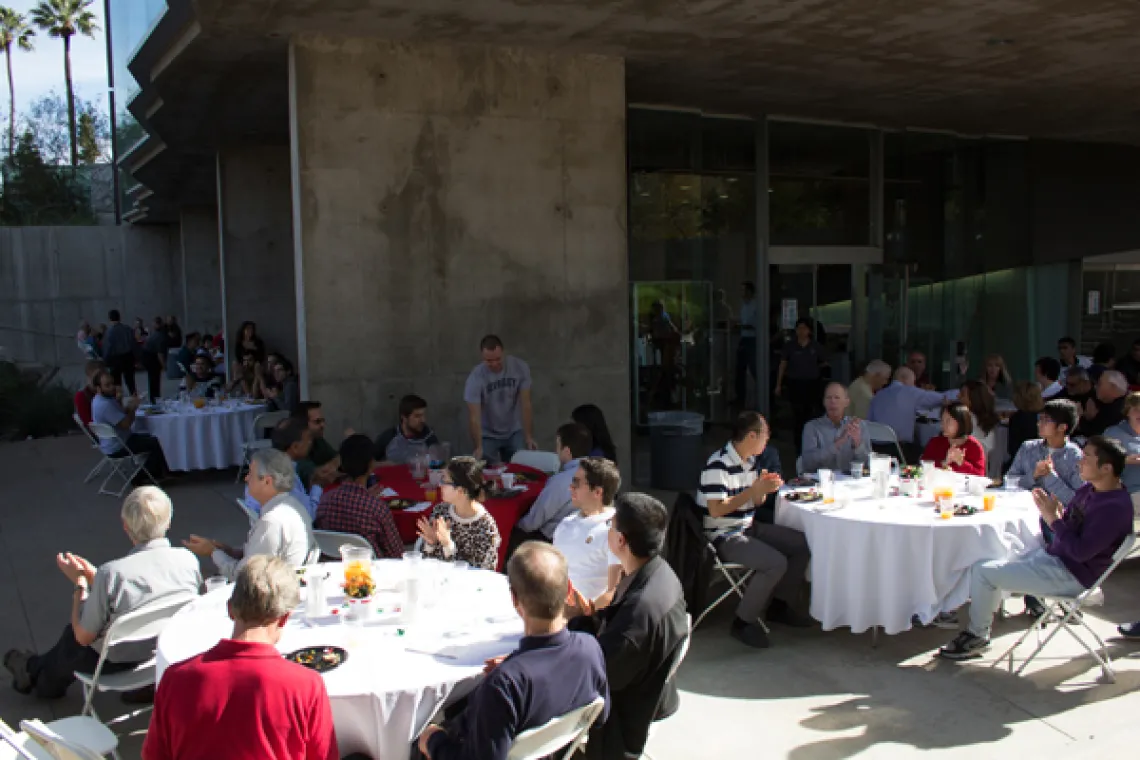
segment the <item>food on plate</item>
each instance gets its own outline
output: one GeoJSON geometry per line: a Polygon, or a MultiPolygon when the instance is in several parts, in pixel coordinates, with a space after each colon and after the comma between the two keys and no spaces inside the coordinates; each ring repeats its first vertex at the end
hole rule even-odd
{"type": "Polygon", "coordinates": [[[398,510],[406,509],[415,505],[414,501],[407,499],[398,498],[388,499],[386,503],[389,509],[398,510]]]}
{"type": "Polygon", "coordinates": [[[526,472],[515,473],[515,480],[516,484],[534,482],[537,480],[537,476],[526,472]]]}
{"type": "Polygon", "coordinates": [[[902,467],[900,473],[901,478],[906,479],[919,479],[922,475],[922,467],[919,465],[907,465],[902,467]]]}
{"type": "Polygon", "coordinates": [[[501,488],[493,486],[489,486],[485,490],[487,498],[494,499],[512,498],[524,490],[517,487],[512,489],[501,488]]]}
{"type": "Polygon", "coordinates": [[[788,481],[786,485],[793,487],[809,487],[815,485],[815,481],[809,478],[800,476],[788,481]]]}
{"type": "Polygon", "coordinates": [[[823,499],[821,492],[815,489],[787,493],[786,498],[788,501],[804,503],[814,503],[823,499]]]}
{"type": "Polygon", "coordinates": [[[308,647],[285,655],[285,659],[321,673],[327,672],[337,667],[347,659],[348,653],[340,647],[308,647]]]}

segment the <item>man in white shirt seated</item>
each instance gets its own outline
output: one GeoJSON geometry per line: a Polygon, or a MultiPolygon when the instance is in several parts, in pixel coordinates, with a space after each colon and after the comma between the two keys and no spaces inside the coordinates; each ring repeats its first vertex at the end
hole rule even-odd
{"type": "Polygon", "coordinates": [[[1041,393],[1043,400],[1048,401],[1064,391],[1064,387],[1059,381],[1061,370],[1061,365],[1055,358],[1046,356],[1038,359],[1035,364],[1035,380],[1041,388],[1041,393]]]}
{"type": "Polygon", "coordinates": [[[594,609],[607,606],[620,577],[621,563],[608,547],[608,532],[614,512],[613,501],[621,483],[618,468],[611,461],[598,457],[586,457],[581,459],[570,483],[571,501],[576,510],[565,517],[555,530],[553,538],[554,546],[562,552],[567,561],[575,609],[567,615],[591,614],[594,609]]]}
{"type": "Polygon", "coordinates": [[[99,440],[100,451],[111,457],[127,456],[127,450],[136,455],[146,455],[146,469],[155,479],[162,479],[170,473],[161,444],[155,436],[132,431],[140,400],[136,396],[129,397],[121,404],[117,397],[118,390],[109,371],[101,370],[92,377],[92,386],[98,391],[92,400],[92,423],[105,424],[113,429],[119,440],[99,440]]]}
{"type": "Polygon", "coordinates": [[[859,418],[847,415],[849,400],[847,392],[841,383],[833,382],[826,386],[824,394],[825,415],[806,423],[803,435],[802,472],[815,472],[822,468],[846,473],[853,462],[867,462],[871,452],[870,436],[859,418]]]}
{"type": "Polygon", "coordinates": [[[232,548],[218,541],[193,535],[182,543],[199,557],[211,557],[221,574],[231,580],[235,579],[243,558],[258,555],[279,556],[295,568],[317,562],[319,554],[308,509],[291,493],[297,476],[292,461],[282,452],[270,449],[257,451],[252,458],[246,480],[250,494],[261,506],[259,519],[252,528],[243,548],[232,548]]]}
{"type": "MultiPolygon", "coordinates": [[[[158,487],[146,486],[132,490],[124,502],[120,513],[123,529],[134,547],[125,556],[108,562],[97,569],[83,557],[69,553],[56,555],[56,564],[74,588],[69,622],[55,646],[43,655],[13,649],[4,656],[3,664],[13,677],[13,688],[26,695],[34,690],[38,697],[52,699],[63,697],[74,679],[75,671],[93,673],[103,649],[105,636],[113,621],[152,602],[184,596],[188,600],[197,596],[202,581],[198,560],[183,548],[172,548],[166,537],[173,516],[170,498],[158,487]]],[[[147,641],[123,643],[109,651],[102,672],[107,674],[130,669],[154,656],[154,639],[147,641]]]]}

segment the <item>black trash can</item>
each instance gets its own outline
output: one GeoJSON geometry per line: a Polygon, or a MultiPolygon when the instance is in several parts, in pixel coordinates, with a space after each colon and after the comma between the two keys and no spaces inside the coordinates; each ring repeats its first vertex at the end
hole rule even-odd
{"type": "Polygon", "coordinates": [[[680,491],[693,491],[699,486],[700,476],[705,460],[702,454],[702,442],[704,419],[703,414],[681,411],[650,412],[649,417],[651,453],[651,487],[658,489],[680,491]]]}

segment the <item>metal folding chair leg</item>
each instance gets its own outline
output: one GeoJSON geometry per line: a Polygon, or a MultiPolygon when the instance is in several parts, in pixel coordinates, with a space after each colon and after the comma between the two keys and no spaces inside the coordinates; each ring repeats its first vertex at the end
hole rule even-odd
{"type": "Polygon", "coordinates": [[[1076,627],[1069,625],[1079,611],[1079,605],[1072,605],[1056,600],[1044,614],[1035,620],[1029,629],[1024,632],[1013,645],[994,662],[991,668],[1008,659],[1010,672],[1016,675],[1021,675],[1035,658],[1052,640],[1061,630],[1065,630],[1080,643],[1101,669],[1106,680],[1111,683],[1115,683],[1115,673],[1111,666],[1111,657],[1108,653],[1106,645],[1099,635],[1080,618],[1076,619],[1076,627]],[[1032,653],[1014,670],[1014,653],[1032,632],[1037,632],[1037,645],[1032,653]],[[1041,633],[1044,623],[1053,615],[1054,611],[1064,613],[1058,617],[1052,631],[1042,640],[1041,633]],[[1104,656],[1094,649],[1077,632],[1076,628],[1083,629],[1093,636],[1104,656]]]}
{"type": "Polygon", "coordinates": [[[696,629],[704,618],[730,596],[735,592],[738,596],[743,597],[743,586],[755,572],[750,570],[740,577],[739,581],[731,577],[729,573],[722,573],[729,582],[729,588],[722,593],[715,601],[708,605],[694,623],[692,628],[696,629]]]}
{"type": "Polygon", "coordinates": [[[106,459],[102,458],[92,469],[87,476],[84,481],[85,484],[90,482],[96,478],[100,474],[107,463],[106,459]]]}

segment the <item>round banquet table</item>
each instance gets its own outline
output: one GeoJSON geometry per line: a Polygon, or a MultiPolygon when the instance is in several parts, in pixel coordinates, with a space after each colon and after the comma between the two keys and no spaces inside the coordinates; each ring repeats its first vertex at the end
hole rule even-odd
{"type": "Polygon", "coordinates": [[[243,446],[251,436],[253,420],[266,410],[264,406],[229,402],[224,405],[208,406],[198,410],[189,405],[177,411],[168,411],[157,414],[140,411],[133,428],[136,432],[152,434],[160,441],[170,470],[185,471],[226,468],[240,466],[243,461],[243,446]]]}
{"type": "MultiPolygon", "coordinates": [[[[1039,514],[1028,491],[990,491],[998,496],[995,510],[974,515],[941,519],[929,498],[854,499],[846,506],[789,502],[785,488],[777,499],[776,522],[803,532],[811,550],[811,616],[820,621],[825,631],[847,626],[856,634],[878,625],[891,635],[910,629],[913,615],[927,625],[939,612],[957,610],[969,597],[969,568],[978,561],[1014,557],[1041,545],[1039,514]]],[[[981,506],[981,497],[959,496],[954,501],[981,506]]]]}
{"type": "MultiPolygon", "coordinates": [[[[516,464],[506,465],[506,471],[517,474],[525,473],[531,480],[520,484],[526,489],[509,498],[487,498],[482,502],[495,521],[500,533],[499,568],[503,565],[510,535],[515,523],[536,501],[544,486],[547,478],[546,474],[536,469],[516,464]]],[[[409,468],[401,465],[379,467],[375,471],[377,482],[396,492],[399,498],[414,501],[419,505],[425,502],[425,493],[422,485],[414,479],[409,468]]],[[[402,541],[413,544],[418,537],[417,524],[418,519],[430,513],[430,508],[413,508],[391,511],[402,541]]]]}
{"type": "MultiPolygon", "coordinates": [[[[361,628],[344,625],[340,615],[329,615],[311,623],[305,620],[304,587],[301,606],[290,619],[276,648],[284,654],[308,646],[340,646],[349,653],[345,663],[322,675],[329,694],[340,755],[361,752],[381,760],[403,760],[409,757],[411,745],[442,704],[464,697],[478,683],[486,659],[514,652],[523,631],[522,622],[513,609],[505,576],[477,569],[459,571],[444,563],[426,563],[437,567],[436,594],[423,594],[435,603],[422,611],[418,622],[408,625],[402,621],[400,584],[406,565],[400,560],[376,560],[374,568],[378,590],[375,598],[376,616],[361,628]]],[[[232,584],[202,596],[178,612],[157,641],[156,673],[159,684],[167,667],[202,653],[232,633],[233,624],[227,616],[226,603],[233,589],[232,584]]],[[[338,583],[343,578],[341,563],[327,563],[319,566],[332,572],[327,585],[330,607],[339,609],[343,599],[338,583]]]]}

